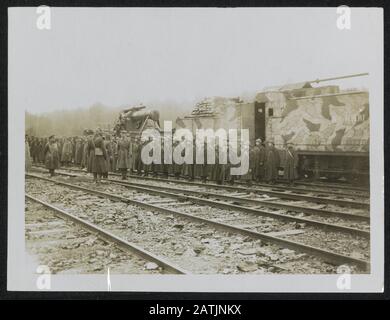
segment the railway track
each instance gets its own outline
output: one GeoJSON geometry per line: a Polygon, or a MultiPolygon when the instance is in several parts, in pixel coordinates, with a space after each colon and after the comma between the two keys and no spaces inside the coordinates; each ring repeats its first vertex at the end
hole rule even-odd
{"type": "Polygon", "coordinates": [[[295,184],[304,186],[320,188],[326,187],[329,188],[336,188],[350,191],[365,192],[369,192],[369,187],[359,187],[351,185],[347,185],[339,183],[323,183],[319,182],[315,183],[316,182],[302,181],[299,180],[295,182],[295,184]]]}
{"type": "MultiPolygon", "coordinates": [[[[131,183],[112,180],[108,181],[143,192],[171,198],[177,198],[183,200],[188,200],[197,203],[225,209],[230,209],[247,213],[284,220],[292,221],[298,223],[303,223],[333,231],[344,232],[363,237],[369,238],[370,235],[368,231],[328,223],[295,216],[277,213],[269,210],[260,209],[259,207],[268,207],[282,209],[286,209],[286,205],[275,203],[268,204],[267,202],[255,199],[244,198],[231,195],[215,194],[209,192],[192,190],[185,190],[176,188],[164,187],[163,191],[161,186],[155,186],[131,183]],[[229,202],[222,202],[218,200],[224,200],[229,202]]],[[[331,212],[339,217],[356,219],[366,221],[368,217],[364,216],[348,214],[340,212],[331,212]]],[[[295,211],[304,211],[299,207],[294,207],[295,211]]],[[[320,209],[316,212],[322,215],[325,213],[320,209]]],[[[292,206],[287,206],[290,210],[292,206]]],[[[329,215],[331,211],[326,212],[329,215]]]]}
{"type": "MultiPolygon", "coordinates": [[[[324,191],[317,193],[323,196],[316,196],[303,193],[312,193],[312,190],[300,189],[294,193],[290,190],[297,190],[294,188],[288,188],[269,186],[266,188],[253,188],[249,189],[242,186],[236,186],[212,184],[208,183],[208,184],[183,180],[173,179],[166,179],[155,177],[146,177],[135,175],[129,175],[130,178],[154,181],[167,182],[171,182],[183,185],[204,187],[237,192],[251,192],[259,194],[264,194],[282,199],[304,201],[324,204],[328,204],[346,207],[355,208],[369,209],[368,198],[361,195],[353,196],[354,198],[358,197],[358,199],[351,199],[349,200],[337,198],[342,196],[352,198],[350,194],[347,195],[337,194],[337,197],[330,198],[324,191]],[[280,191],[273,191],[274,188],[280,191]]],[[[68,168],[62,169],[65,170],[82,173],[87,173],[80,169],[68,168]]],[[[120,176],[119,174],[113,173],[109,174],[115,176],[120,176]]]]}
{"type": "MultiPolygon", "coordinates": [[[[293,215],[281,215],[269,211],[265,211],[264,208],[287,210],[298,213],[303,213],[315,216],[327,217],[350,220],[364,223],[369,227],[370,218],[368,214],[356,214],[339,211],[334,211],[317,208],[312,208],[308,206],[301,206],[289,203],[283,203],[274,201],[267,199],[251,198],[249,194],[236,194],[213,193],[202,185],[201,187],[206,190],[200,190],[177,188],[166,185],[162,185],[142,184],[113,179],[107,179],[107,181],[142,191],[167,197],[174,197],[198,202],[210,205],[218,206],[224,208],[232,208],[249,213],[281,218],[300,223],[306,223],[338,231],[342,231],[366,237],[369,237],[369,232],[359,230],[355,228],[341,227],[330,224],[322,223],[317,221],[303,218],[298,218],[293,215]],[[226,204],[221,203],[215,200],[224,200],[230,202],[226,204]],[[232,204],[236,204],[235,208],[232,204]],[[206,196],[208,199],[204,199],[206,196]],[[209,199],[214,198],[214,200],[209,199]]],[[[78,175],[61,172],[57,174],[73,177],[77,177],[78,175]]]]}
{"type": "MultiPolygon", "coordinates": [[[[134,258],[130,259],[130,257],[135,255],[147,262],[152,262],[159,266],[161,273],[178,274],[189,274],[189,272],[173,264],[165,259],[154,254],[146,250],[135,244],[131,243],[100,227],[92,223],[79,218],[78,216],[55,206],[30,195],[26,194],[25,196],[28,201],[34,202],[50,210],[54,213],[52,216],[56,216],[58,220],[70,222],[78,228],[85,230],[91,235],[95,236],[109,244],[113,244],[116,251],[120,251],[129,257],[130,263],[134,263],[134,258]]],[[[34,231],[44,235],[58,232],[55,230],[47,230],[47,226],[45,230],[34,231]]],[[[66,239],[69,239],[69,233],[75,228],[67,226],[67,228],[63,229],[67,234],[66,239]]],[[[57,228],[56,221],[51,221],[47,219],[46,225],[49,225],[54,222],[57,228]]],[[[31,228],[31,224],[27,224],[27,229],[31,228]]],[[[31,236],[31,229],[26,234],[31,236]]],[[[140,269],[133,273],[139,273],[140,269]]],[[[39,218],[40,222],[42,222],[42,218],[39,218]]],[[[66,223],[62,222],[62,226],[66,223]]],[[[73,236],[70,239],[77,237],[73,236]]]]}
{"type": "MultiPolygon", "coordinates": [[[[264,183],[254,182],[253,185],[255,187],[266,188],[270,188],[273,190],[291,191],[297,193],[308,193],[319,196],[328,196],[330,195],[338,197],[356,197],[368,198],[369,194],[368,190],[362,190],[344,189],[341,191],[342,189],[337,190],[338,188],[333,185],[326,185],[304,184],[296,182],[295,181],[294,186],[292,186],[283,182],[279,182],[271,185],[264,183]]],[[[245,182],[238,181],[238,184],[245,185],[245,182]]]]}
{"type": "MultiPolygon", "coordinates": [[[[225,231],[241,234],[252,238],[259,239],[268,243],[314,256],[336,265],[344,264],[345,263],[354,265],[363,270],[369,270],[369,263],[365,260],[344,255],[320,248],[315,247],[281,237],[274,236],[263,232],[252,231],[247,228],[243,228],[214,220],[204,218],[177,210],[177,203],[175,209],[159,206],[149,203],[143,201],[139,201],[110,193],[87,188],[79,185],[71,184],[50,179],[39,176],[27,174],[26,176],[51,182],[58,185],[65,186],[72,189],[79,190],[102,197],[131,204],[150,210],[152,210],[167,214],[173,214],[199,223],[203,223],[225,231]]],[[[191,202],[198,202],[199,200],[186,197],[188,198],[180,200],[191,200],[191,202]]],[[[229,208],[237,209],[237,208],[229,204],[229,208]]],[[[155,189],[150,189],[154,192],[158,191],[155,189]]],[[[138,191],[146,192],[143,190],[139,189],[138,191]]],[[[204,198],[201,202],[205,203],[204,198]]],[[[227,204],[223,204],[224,208],[227,204]]],[[[175,197],[180,196],[176,194],[175,197]]]]}
{"type": "MultiPolygon", "coordinates": [[[[301,185],[305,187],[291,186],[285,183],[281,182],[271,185],[270,184],[254,182],[250,188],[252,189],[257,187],[275,190],[288,191],[292,191],[298,193],[307,193],[316,194],[321,196],[325,196],[332,195],[342,197],[350,197],[369,198],[369,190],[364,188],[350,187],[343,185],[340,186],[344,191],[336,191],[333,189],[337,189],[340,187],[334,184],[329,185],[321,184],[317,184],[306,182],[301,182],[297,181],[294,185],[301,185]],[[309,187],[310,189],[306,188],[309,187]]],[[[149,180],[165,180],[191,184],[211,185],[209,180],[207,184],[193,181],[180,180],[171,175],[167,178],[153,176],[146,176],[130,174],[129,177],[134,178],[149,180]]],[[[211,183],[212,186],[224,188],[223,187],[235,188],[231,185],[220,185],[213,183],[211,183]]],[[[238,185],[243,186],[243,188],[247,188],[246,183],[239,180],[234,182],[238,185]]],[[[82,171],[81,169],[71,168],[71,170],[78,171],[82,171]]],[[[114,175],[121,176],[117,173],[110,173],[110,175],[114,175]]]]}
{"type": "Polygon", "coordinates": [[[144,210],[140,213],[139,209],[135,206],[120,202],[102,198],[93,194],[89,194],[83,191],[66,188],[52,184],[48,185],[46,181],[41,184],[37,184],[27,181],[27,188],[50,199],[62,207],[65,201],[67,210],[81,214],[82,218],[99,225],[122,238],[131,237],[135,242],[140,243],[161,255],[162,253],[171,261],[175,261],[177,265],[182,265],[195,273],[241,273],[245,272],[256,273],[270,273],[293,272],[288,268],[292,262],[295,266],[295,270],[299,269],[298,273],[312,272],[313,268],[319,272],[324,272],[332,267],[311,257],[300,254],[291,254],[287,257],[283,256],[283,251],[278,253],[279,247],[272,245],[266,245],[255,239],[250,241],[241,235],[231,235],[226,232],[219,231],[201,223],[194,224],[192,220],[161,214],[157,212],[144,210]],[[266,254],[272,253],[270,259],[257,258],[257,249],[266,254]],[[115,218],[110,213],[115,207],[115,218]],[[232,252],[238,248],[238,252],[232,252]],[[95,203],[91,207],[91,202],[95,203]],[[175,248],[170,247],[174,244],[175,248]],[[247,263],[251,263],[248,267],[247,263]]]}

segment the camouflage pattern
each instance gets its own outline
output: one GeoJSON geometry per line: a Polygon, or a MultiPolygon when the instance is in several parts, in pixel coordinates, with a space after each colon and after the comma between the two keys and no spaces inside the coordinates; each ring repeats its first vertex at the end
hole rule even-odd
{"type": "MultiPolygon", "coordinates": [[[[307,83],[291,90],[277,89],[258,93],[255,100],[260,103],[265,103],[266,109],[265,131],[267,140],[272,140],[278,149],[284,149],[287,142],[294,143],[296,151],[334,152],[369,152],[369,108],[368,91],[340,91],[338,86],[327,86],[312,88],[307,83]],[[273,110],[273,115],[269,117],[269,109],[273,110]]],[[[255,137],[253,132],[255,127],[254,111],[254,102],[242,103],[236,99],[222,98],[218,97],[205,99],[201,103],[197,104],[191,115],[186,117],[176,119],[176,128],[188,128],[195,134],[195,129],[237,129],[246,128],[250,130],[251,141],[253,145],[255,137]]]]}
{"type": "Polygon", "coordinates": [[[267,139],[273,140],[276,146],[281,148],[288,142],[294,143],[297,150],[306,151],[353,152],[369,152],[369,110],[368,93],[363,91],[333,93],[321,92],[317,95],[310,95],[309,92],[301,97],[293,97],[291,92],[274,93],[274,92],[258,95],[257,99],[266,100],[266,108],[273,108],[273,117],[269,117],[266,122],[266,133],[267,139]]]}

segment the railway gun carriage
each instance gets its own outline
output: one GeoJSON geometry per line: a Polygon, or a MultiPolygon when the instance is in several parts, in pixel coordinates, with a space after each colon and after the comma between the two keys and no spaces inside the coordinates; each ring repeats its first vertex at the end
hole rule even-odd
{"type": "MultiPolygon", "coordinates": [[[[276,148],[280,151],[284,150],[287,143],[293,143],[299,157],[299,170],[301,177],[310,177],[318,179],[323,176],[332,179],[343,178],[350,181],[354,180],[367,182],[369,174],[369,96],[367,91],[355,90],[342,91],[336,85],[312,87],[313,81],[277,87],[269,88],[257,94],[254,101],[246,102],[242,101],[238,98],[224,98],[218,97],[206,99],[197,104],[190,115],[176,120],[177,128],[188,128],[195,133],[195,129],[232,129],[249,129],[249,135],[251,146],[257,138],[274,142],[276,148]]],[[[282,167],[284,152],[280,152],[282,167]]]]}
{"type": "Polygon", "coordinates": [[[141,136],[143,130],[150,129],[156,129],[160,130],[160,125],[159,120],[160,116],[158,111],[154,110],[150,110],[143,106],[139,106],[123,110],[119,115],[119,117],[115,125],[114,129],[117,135],[119,135],[120,131],[125,130],[130,136],[133,139],[141,136]]]}

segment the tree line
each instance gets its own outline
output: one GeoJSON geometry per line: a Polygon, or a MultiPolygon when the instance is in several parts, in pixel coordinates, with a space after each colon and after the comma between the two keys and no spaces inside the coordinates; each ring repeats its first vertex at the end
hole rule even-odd
{"type": "MultiPolygon", "coordinates": [[[[25,114],[25,129],[27,134],[42,137],[49,136],[53,134],[60,136],[75,136],[83,134],[84,129],[94,129],[98,128],[112,130],[121,110],[129,107],[110,107],[97,103],[89,107],[67,110],[58,110],[46,113],[36,114],[26,111],[25,114]]],[[[177,104],[161,104],[156,107],[152,106],[146,108],[160,111],[160,120],[174,120],[179,116],[183,116],[190,113],[192,107],[187,105],[183,107],[177,104]]]]}

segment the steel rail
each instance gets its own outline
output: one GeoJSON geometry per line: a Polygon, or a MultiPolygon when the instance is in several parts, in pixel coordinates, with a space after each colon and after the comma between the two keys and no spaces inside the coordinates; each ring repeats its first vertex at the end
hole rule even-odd
{"type": "MultiPolygon", "coordinates": [[[[146,192],[165,197],[177,198],[183,200],[187,200],[220,208],[241,211],[247,213],[300,223],[304,223],[329,230],[333,230],[337,232],[343,232],[362,237],[369,238],[370,232],[354,228],[341,226],[324,222],[266,211],[255,208],[240,206],[234,204],[196,197],[186,195],[196,194],[200,196],[212,197],[240,203],[250,203],[259,206],[291,210],[324,216],[334,216],[342,218],[347,218],[367,222],[369,223],[371,217],[367,216],[340,212],[309,208],[304,208],[296,205],[282,204],[266,200],[261,200],[237,197],[230,195],[217,194],[204,191],[179,189],[166,186],[163,187],[116,180],[114,179],[106,179],[107,181],[143,192],[146,192]],[[162,189],[180,193],[178,194],[172,194],[162,189]]],[[[58,174],[73,177],[81,177],[83,176],[68,173],[58,172],[58,174]]]]}
{"type": "MultiPolygon", "coordinates": [[[[336,199],[318,197],[307,195],[288,193],[277,191],[258,189],[249,189],[242,187],[212,184],[207,184],[195,182],[186,181],[169,179],[164,179],[152,177],[140,177],[143,179],[147,179],[164,182],[172,182],[180,184],[189,185],[218,188],[221,189],[240,191],[253,192],[260,194],[265,194],[278,197],[281,199],[297,200],[301,200],[325,204],[332,204],[336,205],[356,208],[360,208],[369,209],[369,204],[364,202],[336,199]]],[[[139,176],[131,176],[129,177],[140,178],[139,176]]]]}
{"type": "MultiPolygon", "coordinates": [[[[253,199],[245,197],[239,197],[232,195],[228,195],[216,193],[212,193],[208,191],[190,190],[176,188],[165,186],[164,187],[151,185],[140,184],[138,183],[121,181],[113,179],[107,179],[107,181],[114,183],[132,187],[132,186],[141,187],[160,190],[162,188],[173,192],[177,192],[188,195],[195,194],[201,196],[212,197],[226,200],[231,201],[238,203],[248,203],[259,206],[263,206],[265,207],[283,209],[300,212],[322,216],[344,218],[361,221],[369,223],[371,218],[367,215],[361,215],[327,210],[311,208],[307,208],[296,205],[280,203],[274,202],[269,200],[265,200],[253,199]]],[[[365,236],[370,233],[364,232],[365,236]]],[[[349,228],[352,230],[359,230],[355,229],[349,228]]],[[[300,219],[295,217],[293,218],[300,219]]],[[[305,220],[312,221],[307,219],[305,220]]]]}
{"type": "Polygon", "coordinates": [[[225,231],[234,232],[262,240],[285,248],[302,252],[320,258],[325,261],[334,265],[349,264],[353,264],[365,271],[368,271],[370,267],[370,263],[368,261],[355,258],[319,248],[307,245],[297,242],[280,238],[263,233],[241,228],[228,224],[195,216],[173,209],[162,207],[128,198],[123,197],[100,191],[90,189],[80,186],[58,181],[52,179],[26,173],[25,176],[47,181],[55,184],[64,186],[106,198],[134,205],[154,211],[168,214],[172,214],[202,223],[208,224],[225,231]]]}
{"type": "Polygon", "coordinates": [[[358,187],[354,186],[350,186],[339,184],[334,184],[314,183],[306,181],[298,181],[300,180],[294,182],[296,183],[294,184],[307,186],[314,187],[331,187],[343,189],[350,191],[367,192],[371,191],[370,190],[369,188],[358,187]]]}
{"type": "MultiPolygon", "coordinates": [[[[163,182],[172,182],[185,185],[190,185],[208,187],[230,190],[248,192],[248,191],[253,192],[260,194],[265,194],[278,197],[281,199],[296,200],[302,200],[306,201],[319,203],[324,204],[332,204],[342,206],[357,208],[369,209],[370,205],[364,202],[336,199],[318,197],[307,195],[288,193],[277,191],[258,189],[250,189],[243,187],[232,186],[213,184],[207,184],[174,179],[165,179],[154,177],[141,177],[137,175],[130,175],[130,177],[141,179],[151,180],[163,182]]],[[[77,169],[67,168],[63,170],[68,170],[78,172],[86,173],[85,171],[77,169]]],[[[120,174],[114,173],[110,173],[110,175],[120,176],[120,174]]]]}
{"type": "Polygon", "coordinates": [[[176,192],[180,192],[182,194],[173,193],[161,190],[163,187],[157,186],[145,186],[145,185],[128,182],[123,182],[111,179],[109,179],[110,182],[137,190],[165,197],[174,197],[183,200],[187,200],[202,204],[220,208],[240,211],[245,213],[249,213],[266,217],[269,217],[281,220],[286,220],[292,222],[303,223],[328,230],[347,233],[358,236],[368,238],[370,237],[370,233],[366,231],[354,228],[346,227],[314,220],[276,213],[255,208],[249,207],[223,202],[186,195],[193,193],[203,196],[210,196],[236,202],[250,202],[259,205],[263,205],[265,202],[256,200],[230,196],[190,190],[175,189],[164,186],[163,189],[176,192]]]}
{"type": "MultiPolygon", "coordinates": [[[[262,187],[274,189],[288,190],[298,192],[296,193],[302,192],[320,194],[327,194],[331,195],[338,196],[361,198],[369,198],[369,194],[363,194],[364,191],[352,190],[350,191],[352,192],[343,192],[331,190],[321,189],[310,189],[303,187],[297,187],[286,185],[283,184],[286,182],[277,182],[279,183],[273,185],[269,185],[262,183],[255,182],[254,181],[253,186],[258,187],[262,187]]],[[[244,184],[243,182],[239,182],[239,184],[244,184]]],[[[295,182],[296,185],[300,184],[297,182],[295,182]]],[[[326,187],[327,186],[322,186],[322,188],[326,187]]]]}
{"type": "Polygon", "coordinates": [[[148,261],[154,262],[163,268],[163,270],[170,273],[181,274],[189,274],[191,273],[169,262],[165,259],[145,250],[137,245],[129,242],[115,235],[114,234],[76,216],[64,210],[54,206],[53,205],[27,194],[24,196],[28,199],[38,203],[54,211],[59,216],[75,223],[90,231],[90,232],[98,234],[102,238],[109,242],[113,242],[119,248],[123,251],[127,253],[135,254],[148,261]]]}
{"type": "MultiPolygon", "coordinates": [[[[147,187],[143,192],[151,191],[147,189],[153,189],[162,196],[169,197],[173,196],[164,191],[159,190],[162,188],[169,191],[178,192],[181,194],[174,197],[183,199],[183,194],[196,194],[200,196],[212,197],[240,203],[250,203],[259,206],[289,210],[328,217],[334,217],[345,218],[370,223],[370,217],[367,215],[362,215],[311,208],[305,208],[300,206],[280,203],[264,200],[237,197],[233,195],[228,195],[211,193],[207,191],[189,190],[174,188],[166,186],[162,187],[158,186],[148,185],[112,179],[106,179],[107,181],[127,187],[131,188],[136,187],[147,187]]],[[[287,216],[287,220],[291,219],[300,220],[296,222],[311,224],[317,226],[321,226],[325,228],[336,229],[335,231],[340,231],[369,238],[370,233],[366,231],[354,228],[346,227],[320,222],[313,220],[291,216],[287,216]]],[[[279,215],[284,217],[287,215],[281,215],[276,213],[264,211],[257,208],[247,208],[250,209],[255,209],[259,214],[261,213],[274,215],[275,219],[279,215]]],[[[61,172],[57,174],[73,177],[83,177],[79,175],[61,172]]],[[[212,205],[216,201],[212,200],[207,200],[212,201],[212,205]]],[[[192,197],[190,200],[195,201],[192,197]]],[[[232,205],[228,203],[226,205],[232,205]]]]}
{"type": "MultiPolygon", "coordinates": [[[[336,191],[323,189],[309,190],[306,188],[300,188],[288,186],[274,185],[266,185],[268,184],[254,182],[252,186],[257,187],[257,186],[262,187],[274,189],[289,190],[293,191],[310,193],[323,194],[325,193],[330,194],[337,196],[369,198],[369,195],[355,194],[352,192],[366,192],[369,190],[351,190],[350,189],[351,193],[344,192],[340,192],[336,191]]],[[[197,185],[207,187],[211,187],[223,189],[237,189],[250,191],[261,192],[261,189],[249,189],[245,187],[241,187],[229,185],[220,185],[213,183],[201,183],[193,181],[188,181],[169,178],[153,177],[130,174],[129,177],[138,179],[149,180],[163,181],[174,182],[182,184],[197,185]]],[[[78,169],[73,168],[69,169],[68,170],[79,172],[85,172],[85,171],[78,169]]],[[[110,173],[110,175],[121,176],[121,174],[117,173],[110,173]]],[[[240,185],[245,185],[245,183],[240,181],[235,182],[240,185]]],[[[296,184],[300,184],[298,181],[296,184]]],[[[325,185],[321,188],[326,187],[325,185]]]]}

